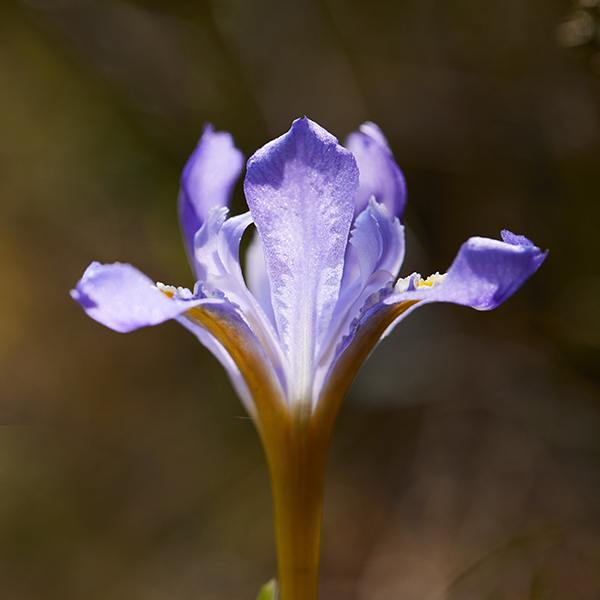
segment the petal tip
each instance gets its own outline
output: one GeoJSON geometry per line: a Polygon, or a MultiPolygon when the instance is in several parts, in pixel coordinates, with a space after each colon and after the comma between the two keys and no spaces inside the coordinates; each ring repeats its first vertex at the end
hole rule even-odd
{"type": "Polygon", "coordinates": [[[389,144],[387,139],[381,128],[375,123],[371,121],[367,121],[359,126],[359,131],[370,140],[374,141],[378,143],[383,147],[389,150],[389,144]]]}
{"type": "Polygon", "coordinates": [[[185,165],[180,178],[181,189],[178,200],[180,223],[189,255],[191,252],[194,236],[205,220],[210,209],[215,206],[229,205],[233,188],[243,168],[244,156],[236,146],[231,133],[216,130],[211,123],[206,123],[199,141],[185,165]]]}
{"type": "MultiPolygon", "coordinates": [[[[339,145],[338,139],[331,133],[316,122],[305,115],[302,117],[298,118],[293,121],[290,130],[284,136],[289,134],[291,136],[298,135],[311,137],[322,143],[339,145]]],[[[341,145],[340,149],[345,150],[341,145]]]]}
{"type": "Polygon", "coordinates": [[[97,306],[96,302],[80,288],[80,283],[78,283],[76,287],[70,290],[69,294],[72,299],[79,304],[82,308],[86,310],[94,308],[97,306]]]}
{"type": "Polygon", "coordinates": [[[378,201],[386,204],[391,213],[396,216],[401,217],[405,209],[407,193],[405,177],[395,160],[387,140],[382,131],[375,123],[369,121],[362,124],[359,129],[348,136],[346,142],[346,146],[353,154],[357,162],[360,173],[360,187],[356,199],[356,213],[360,213],[366,206],[370,196],[374,195],[378,201]]]}
{"type": "Polygon", "coordinates": [[[144,326],[155,325],[177,316],[192,306],[189,302],[172,300],[160,292],[152,280],[130,264],[117,262],[108,264],[102,264],[95,262],[88,267],[71,293],[71,297],[79,304],[90,317],[109,328],[121,333],[125,333],[144,326]]]}
{"type": "Polygon", "coordinates": [[[295,161],[305,166],[319,170],[335,164],[339,170],[344,170],[347,181],[348,187],[358,187],[358,169],[354,155],[348,150],[339,144],[338,139],[317,123],[305,116],[294,120],[290,128],[287,132],[268,143],[254,153],[248,161],[246,177],[244,185],[247,196],[251,194],[250,188],[254,185],[278,188],[283,181],[286,164],[295,161]]]}
{"type": "Polygon", "coordinates": [[[509,244],[514,246],[531,247],[536,247],[534,243],[525,236],[524,235],[516,234],[507,229],[501,229],[501,237],[502,241],[509,244]]]}

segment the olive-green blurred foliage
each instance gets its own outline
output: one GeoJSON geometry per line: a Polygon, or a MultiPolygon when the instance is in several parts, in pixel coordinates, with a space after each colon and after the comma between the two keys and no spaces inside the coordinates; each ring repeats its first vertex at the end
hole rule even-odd
{"type": "MultiPolygon", "coordinates": [[[[275,570],[267,474],[255,432],[215,360],[185,331],[173,323],[127,335],[114,334],[86,318],[67,293],[91,259],[131,261],[159,281],[192,284],[179,238],[175,206],[179,173],[206,120],[233,132],[246,155],[288,127],[292,118],[306,113],[342,138],[366,118],[378,122],[387,134],[409,184],[407,272],[445,270],[459,244],[471,234],[495,235],[501,226],[526,234],[551,251],[547,263],[516,297],[496,312],[481,314],[456,307],[427,307],[407,320],[377,352],[357,380],[337,428],[330,467],[324,536],[323,597],[329,600],[532,600],[597,599],[600,592],[600,401],[598,395],[599,314],[600,83],[596,43],[578,44],[566,36],[564,23],[594,10],[588,0],[579,9],[567,0],[389,0],[254,0],[174,1],[79,0],[2,0],[0,11],[0,385],[0,596],[8,600],[234,600],[252,597],[275,570]]],[[[236,190],[235,208],[242,210],[242,193],[236,190]]]]}

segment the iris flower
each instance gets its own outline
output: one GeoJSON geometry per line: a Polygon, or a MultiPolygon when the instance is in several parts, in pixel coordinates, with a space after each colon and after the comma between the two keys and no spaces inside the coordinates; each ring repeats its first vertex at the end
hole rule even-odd
{"type": "Polygon", "coordinates": [[[247,161],[244,186],[249,212],[229,217],[228,203],[245,162],[230,135],[207,126],[183,172],[179,200],[179,217],[185,245],[196,283],[192,290],[156,283],[129,263],[90,264],[71,294],[91,318],[116,331],[127,332],[173,319],[188,329],[223,365],[260,434],[270,467],[276,519],[281,600],[312,600],[316,594],[324,464],[332,427],[342,400],[357,371],[381,339],[414,309],[433,302],[447,302],[484,310],[493,309],[510,297],[539,267],[547,255],[526,238],[503,230],[499,240],[476,236],[465,241],[446,273],[425,277],[415,273],[398,279],[405,251],[404,229],[401,221],[406,202],[406,182],[379,127],[369,122],[348,137],[345,147],[317,123],[305,118],[295,120],[288,132],[263,146],[247,161]],[[238,251],[243,234],[253,224],[254,229],[243,269],[238,251]]]}

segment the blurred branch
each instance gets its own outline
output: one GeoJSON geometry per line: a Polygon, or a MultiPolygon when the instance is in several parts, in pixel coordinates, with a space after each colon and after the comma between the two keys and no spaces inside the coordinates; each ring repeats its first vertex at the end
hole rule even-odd
{"type": "MultiPolygon", "coordinates": [[[[515,536],[500,544],[473,562],[451,579],[444,591],[447,594],[457,590],[469,580],[478,574],[482,568],[486,567],[498,560],[519,557],[525,552],[541,546],[542,552],[546,551],[550,548],[559,544],[563,541],[563,536],[562,532],[553,529],[547,531],[537,532],[519,535],[515,536]]],[[[497,569],[497,573],[501,574],[501,569],[497,569]]]]}

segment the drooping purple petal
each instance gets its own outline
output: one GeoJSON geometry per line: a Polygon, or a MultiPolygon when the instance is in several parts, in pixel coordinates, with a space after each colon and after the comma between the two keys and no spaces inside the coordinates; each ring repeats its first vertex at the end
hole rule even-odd
{"type": "Polygon", "coordinates": [[[372,195],[379,202],[384,204],[393,216],[401,217],[404,211],[406,203],[406,185],[404,177],[393,156],[386,139],[379,127],[373,123],[367,122],[362,125],[358,131],[349,135],[345,145],[355,156],[360,174],[360,182],[359,191],[356,197],[356,214],[360,214],[364,209],[372,195]]]}
{"type": "Polygon", "coordinates": [[[86,270],[71,295],[82,307],[89,316],[100,323],[116,331],[126,333],[142,327],[155,325],[176,317],[198,303],[197,299],[169,298],[158,289],[153,281],[132,265],[123,263],[103,264],[94,261],[86,270]]]}
{"type": "Polygon", "coordinates": [[[503,241],[479,237],[472,238],[463,244],[446,275],[435,275],[425,280],[415,275],[399,281],[393,290],[385,287],[378,293],[372,295],[362,308],[359,317],[353,321],[350,328],[341,340],[327,375],[323,378],[322,395],[329,397],[345,391],[360,365],[375,347],[397,324],[418,307],[434,302],[448,302],[471,307],[480,310],[490,310],[498,306],[516,292],[531,275],[540,267],[547,255],[525,237],[503,231],[503,241]]]}
{"type": "Polygon", "coordinates": [[[435,302],[453,303],[481,310],[493,310],[509,298],[534,274],[544,261],[548,251],[543,251],[527,238],[504,230],[502,234],[503,241],[481,237],[474,237],[464,242],[446,274],[441,276],[435,275],[425,281],[415,275],[397,283],[395,291],[384,299],[384,303],[391,306],[417,301],[417,303],[392,322],[384,335],[388,334],[404,318],[416,307],[435,302]]]}
{"type": "Polygon", "coordinates": [[[181,179],[181,188],[179,198],[179,208],[180,224],[187,250],[192,255],[194,237],[207,217],[212,208],[229,205],[232,190],[243,168],[243,154],[235,147],[232,136],[228,133],[215,131],[211,124],[207,124],[198,144],[184,168],[181,179]]]}
{"type": "Polygon", "coordinates": [[[116,331],[124,333],[146,326],[155,325],[170,319],[176,320],[194,334],[224,366],[235,389],[250,414],[256,416],[253,398],[248,381],[255,377],[254,373],[260,371],[265,379],[265,389],[283,399],[283,395],[277,377],[276,366],[268,359],[262,344],[241,315],[237,306],[222,298],[206,298],[183,289],[156,284],[136,268],[128,264],[118,263],[104,265],[94,262],[87,269],[71,294],[91,318],[116,331]],[[227,332],[227,327],[234,331],[240,355],[236,361],[217,337],[227,332]],[[206,315],[210,317],[205,324],[201,321],[206,315]],[[211,330],[211,323],[218,326],[211,330]]]}
{"type": "Polygon", "coordinates": [[[345,251],[354,209],[354,198],[358,184],[358,169],[351,153],[338,144],[337,140],[314,122],[304,118],[295,121],[289,132],[271,142],[255,153],[248,163],[245,188],[248,204],[264,247],[265,258],[271,284],[273,307],[280,338],[290,360],[294,389],[292,396],[308,394],[316,346],[326,329],[338,298],[345,251]]]}
{"type": "Polygon", "coordinates": [[[405,299],[417,299],[429,302],[433,301],[454,303],[472,307],[481,310],[490,310],[495,308],[515,293],[522,285],[541,265],[548,253],[543,252],[524,236],[517,236],[505,230],[503,237],[507,242],[481,237],[473,237],[463,244],[442,282],[432,286],[422,285],[413,291],[400,292],[391,297],[388,302],[405,299]]]}

